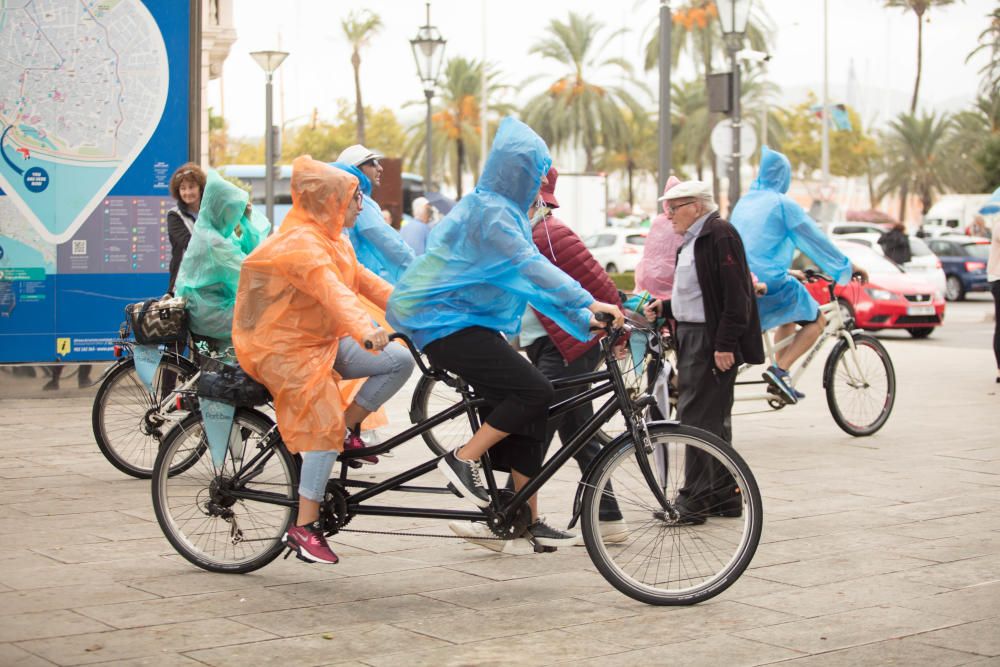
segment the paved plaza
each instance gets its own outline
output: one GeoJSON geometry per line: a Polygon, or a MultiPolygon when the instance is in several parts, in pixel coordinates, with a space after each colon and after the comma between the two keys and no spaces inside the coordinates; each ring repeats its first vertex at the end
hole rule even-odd
{"type": "MultiPolygon", "coordinates": [[[[826,407],[815,362],[803,387],[809,397],[799,406],[734,418],[735,441],[758,479],[764,498],[765,522],[761,544],[747,574],[722,595],[695,607],[655,608],[635,602],[612,589],[593,567],[584,548],[561,549],[555,554],[496,554],[453,539],[342,533],[332,541],[343,562],[328,567],[281,559],[250,575],[220,575],[201,571],[173,552],[154,519],[148,483],[126,477],[110,466],[95,446],[91,430],[92,389],[68,389],[55,398],[15,389],[10,373],[0,375],[0,557],[0,665],[126,665],[246,667],[252,665],[432,666],[451,665],[758,665],[1000,665],[1000,386],[992,381],[990,301],[979,295],[968,303],[949,304],[947,324],[926,341],[911,340],[906,334],[880,334],[895,362],[899,394],[889,424],[874,437],[855,439],[837,429],[826,407]]],[[[568,465],[542,493],[542,508],[556,524],[569,516],[576,469],[568,465]]],[[[351,528],[448,532],[443,522],[358,517],[351,528]]],[[[425,458],[424,444],[414,442],[370,471],[380,478],[425,458]]],[[[405,423],[412,382],[389,406],[394,425],[405,423]]],[[[737,411],[760,411],[764,403],[738,404],[737,411]]],[[[462,508],[461,500],[441,495],[442,504],[462,508]]]]}

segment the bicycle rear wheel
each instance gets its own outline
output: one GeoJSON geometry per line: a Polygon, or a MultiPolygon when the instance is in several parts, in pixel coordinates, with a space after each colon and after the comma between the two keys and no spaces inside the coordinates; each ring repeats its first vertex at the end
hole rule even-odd
{"type": "MultiPolygon", "coordinates": [[[[419,381],[412,397],[410,413],[411,423],[417,424],[461,402],[463,397],[457,390],[428,376],[422,376],[419,381]]],[[[468,441],[472,435],[472,429],[467,416],[464,412],[456,417],[424,432],[421,436],[430,450],[437,455],[443,455],[468,441]]]]}
{"type": "Polygon", "coordinates": [[[874,337],[862,334],[854,334],[855,351],[851,350],[846,341],[842,340],[837,343],[826,362],[823,379],[828,405],[834,420],[841,429],[855,437],[871,435],[879,430],[887,421],[893,408],[895,397],[895,377],[892,361],[883,345],[874,337]]]}
{"type": "Polygon", "coordinates": [[[279,438],[274,442],[264,436],[274,427],[271,420],[256,410],[236,410],[229,445],[222,465],[216,466],[209,451],[200,413],[192,413],[173,429],[164,441],[153,472],[152,497],[157,521],[172,546],[189,561],[206,570],[225,573],[246,573],[263,567],[280,554],[283,548],[281,540],[296,516],[298,465],[279,438]],[[234,488],[257,495],[255,500],[238,499],[232,494],[234,488]],[[256,458],[254,465],[236,478],[241,469],[256,458]]]}
{"type": "Polygon", "coordinates": [[[650,446],[646,452],[628,437],[604,452],[586,479],[582,503],[582,529],[587,550],[598,571],[620,592],[644,603],[658,605],[691,605],[714,597],[734,583],[749,565],[759,542],[762,524],[762,505],[759,489],[749,467],[731,447],[715,436],[697,428],[668,424],[649,425],[650,446]],[[702,522],[685,523],[663,509],[639,462],[642,458],[670,505],[682,501],[702,522]],[[621,524],[614,523],[610,516],[620,511],[621,524]],[[607,520],[601,525],[602,512],[607,520]]]}
{"type": "Polygon", "coordinates": [[[188,413],[182,412],[163,413],[157,408],[172,392],[175,386],[182,384],[198,372],[197,366],[185,358],[172,353],[164,353],[153,379],[153,392],[142,382],[136,372],[134,358],[128,358],[113,369],[103,381],[95,397],[92,413],[92,427],[97,444],[105,458],[120,471],[140,479],[150,479],[161,440],[173,425],[188,413]]]}

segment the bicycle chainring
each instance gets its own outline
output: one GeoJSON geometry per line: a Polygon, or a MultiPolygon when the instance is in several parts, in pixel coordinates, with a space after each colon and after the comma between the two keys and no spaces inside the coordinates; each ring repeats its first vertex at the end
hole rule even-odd
{"type": "Polygon", "coordinates": [[[348,513],[347,500],[349,494],[338,480],[330,480],[327,484],[325,497],[320,509],[320,518],[324,533],[328,535],[336,534],[340,529],[348,524],[353,516],[348,513]]]}
{"type": "MultiPolygon", "coordinates": [[[[520,537],[532,523],[531,510],[526,501],[518,510],[516,514],[512,519],[502,520],[496,514],[490,517],[487,524],[497,538],[508,540],[520,537]]],[[[513,491],[506,489],[500,489],[499,494],[500,502],[502,506],[510,502],[514,495],[513,491]]]]}

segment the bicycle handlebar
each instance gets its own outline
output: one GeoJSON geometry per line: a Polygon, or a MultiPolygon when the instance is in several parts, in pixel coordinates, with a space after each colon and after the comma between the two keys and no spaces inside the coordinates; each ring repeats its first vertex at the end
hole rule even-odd
{"type": "MultiPolygon", "coordinates": [[[[439,379],[443,379],[443,374],[426,366],[423,361],[421,355],[412,342],[404,333],[394,332],[388,336],[389,341],[399,340],[403,342],[412,356],[417,366],[423,375],[433,377],[439,379]]],[[[372,341],[364,341],[364,347],[369,350],[373,349],[372,341]]]]}

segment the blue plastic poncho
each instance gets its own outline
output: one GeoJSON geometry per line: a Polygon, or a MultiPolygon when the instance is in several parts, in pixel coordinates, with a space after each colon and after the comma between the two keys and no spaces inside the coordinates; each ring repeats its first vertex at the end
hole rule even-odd
{"type": "Polygon", "coordinates": [[[403,240],[398,231],[388,225],[382,217],[381,208],[371,197],[372,187],[370,179],[356,166],[339,162],[329,163],[357,177],[364,197],[362,210],[359,214],[353,227],[345,231],[355,251],[357,258],[365,267],[394,286],[415,257],[413,251],[403,240]]]}
{"type": "Polygon", "coordinates": [[[757,298],[762,330],[766,330],[789,322],[814,320],[817,315],[818,304],[799,281],[788,274],[796,247],[812,259],[818,267],[841,284],[847,283],[851,276],[851,262],[833,244],[799,205],[786,195],[791,179],[791,165],[784,155],[764,146],[762,152],[759,173],[749,192],[740,199],[731,215],[731,222],[742,237],[750,269],[760,281],[767,283],[767,295],[757,298]]]}
{"type": "Polygon", "coordinates": [[[529,304],[580,340],[589,340],[590,313],[586,308],[595,300],[574,280],[550,263],[538,250],[532,240],[527,211],[538,192],[541,181],[552,164],[545,142],[526,125],[509,117],[501,123],[477,187],[429,232],[426,252],[415,259],[397,285],[389,302],[388,321],[393,327],[409,335],[420,349],[433,341],[474,325],[512,335],[519,332],[525,305],[529,304]]]}
{"type": "Polygon", "coordinates": [[[209,171],[198,217],[189,243],[178,272],[175,292],[177,296],[186,298],[191,330],[197,334],[225,341],[231,338],[233,312],[241,267],[244,259],[268,234],[271,225],[264,216],[253,208],[249,217],[244,214],[249,198],[248,193],[223,179],[214,171],[209,171]],[[241,233],[237,237],[237,226],[241,233]]]}

